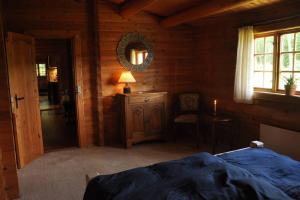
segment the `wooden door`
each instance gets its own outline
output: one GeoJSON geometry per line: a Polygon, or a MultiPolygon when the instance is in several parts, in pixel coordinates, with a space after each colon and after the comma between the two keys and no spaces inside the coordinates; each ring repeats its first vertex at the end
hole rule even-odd
{"type": "Polygon", "coordinates": [[[9,80],[13,120],[18,165],[19,169],[44,153],[43,145],[41,123],[39,105],[39,99],[37,77],[35,63],[35,45],[33,37],[15,33],[8,33],[6,47],[7,45],[7,56],[9,80]]]}
{"type": "Polygon", "coordinates": [[[160,103],[151,103],[146,105],[145,112],[145,117],[146,115],[145,122],[145,135],[148,136],[156,135],[161,134],[164,130],[165,123],[164,118],[165,120],[164,111],[164,103],[160,103]]]}

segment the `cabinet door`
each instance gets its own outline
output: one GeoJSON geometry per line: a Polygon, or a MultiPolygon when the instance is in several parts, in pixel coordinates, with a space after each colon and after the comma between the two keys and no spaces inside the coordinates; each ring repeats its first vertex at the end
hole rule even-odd
{"type": "Polygon", "coordinates": [[[129,113],[127,121],[128,127],[128,131],[129,135],[127,135],[127,138],[131,139],[137,136],[142,135],[140,136],[144,135],[145,126],[144,125],[144,119],[145,113],[144,106],[142,105],[137,104],[133,105],[129,105],[129,113]]]}
{"type": "Polygon", "coordinates": [[[164,122],[165,116],[164,107],[164,103],[151,103],[145,105],[145,135],[148,136],[156,135],[160,134],[164,131],[165,121],[164,122]]]}

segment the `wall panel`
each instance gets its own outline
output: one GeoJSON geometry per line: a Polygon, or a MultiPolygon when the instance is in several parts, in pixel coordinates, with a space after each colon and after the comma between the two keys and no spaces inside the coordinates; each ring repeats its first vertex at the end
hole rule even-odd
{"type": "MultiPolygon", "coordinates": [[[[236,58],[238,35],[238,28],[245,25],[249,25],[280,18],[287,18],[299,13],[300,1],[289,1],[254,10],[225,16],[214,17],[203,21],[201,26],[197,28],[197,65],[196,69],[198,74],[202,73],[202,77],[198,76],[198,81],[197,89],[203,93],[208,98],[218,98],[220,108],[234,113],[241,118],[241,144],[245,146],[250,139],[258,138],[259,134],[259,123],[265,123],[290,129],[300,130],[300,112],[295,105],[283,105],[279,103],[275,103],[265,102],[264,104],[258,103],[253,105],[237,104],[233,102],[234,81],[235,73],[236,58]]],[[[300,25],[299,18],[294,20],[299,22],[298,25],[300,25]]]]}
{"type": "MultiPolygon", "coordinates": [[[[5,190],[7,194],[10,199],[17,198],[19,195],[19,191],[17,174],[16,165],[15,152],[13,138],[13,133],[11,121],[10,104],[8,85],[7,72],[6,58],[4,50],[4,42],[3,31],[1,1],[0,2],[0,8],[1,12],[0,19],[0,78],[1,82],[0,87],[0,130],[0,146],[2,150],[2,156],[3,172],[5,184],[5,190]]],[[[2,174],[2,168],[1,171],[2,174]]]]}
{"type": "Polygon", "coordinates": [[[189,76],[193,71],[195,50],[193,30],[187,27],[181,27],[170,29],[165,29],[159,25],[159,19],[153,16],[143,12],[127,20],[122,18],[118,13],[118,9],[105,1],[100,1],[98,4],[99,14],[100,36],[101,73],[102,79],[102,89],[104,101],[104,122],[105,138],[108,144],[113,143],[119,139],[118,121],[116,120],[119,112],[114,101],[114,95],[119,92],[122,92],[123,84],[118,84],[117,81],[122,71],[126,70],[120,64],[117,58],[116,50],[118,43],[123,35],[130,32],[138,32],[143,34],[153,44],[155,56],[153,62],[150,67],[143,72],[132,72],[138,83],[131,84],[132,91],[146,91],[153,90],[169,92],[169,103],[173,94],[180,91],[193,90],[194,84],[194,80],[189,76]]]}

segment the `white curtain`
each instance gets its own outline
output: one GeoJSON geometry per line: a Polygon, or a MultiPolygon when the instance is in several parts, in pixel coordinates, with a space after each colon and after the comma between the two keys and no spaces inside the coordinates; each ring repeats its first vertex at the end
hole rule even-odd
{"type": "Polygon", "coordinates": [[[236,68],[235,79],[234,94],[234,98],[235,102],[251,104],[252,103],[253,95],[253,77],[254,55],[254,38],[253,27],[251,26],[247,26],[249,27],[244,27],[239,29],[238,47],[237,54],[236,68]]]}

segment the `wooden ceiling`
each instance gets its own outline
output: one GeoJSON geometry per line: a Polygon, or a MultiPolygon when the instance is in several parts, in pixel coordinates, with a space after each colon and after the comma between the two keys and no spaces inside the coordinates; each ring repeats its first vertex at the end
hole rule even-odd
{"type": "Polygon", "coordinates": [[[228,14],[252,9],[265,6],[280,2],[287,1],[289,0],[108,0],[114,3],[119,5],[121,9],[120,13],[124,18],[128,18],[132,17],[141,11],[145,11],[158,16],[162,17],[161,25],[165,27],[171,27],[183,24],[197,25],[202,19],[219,14],[228,14]]]}

